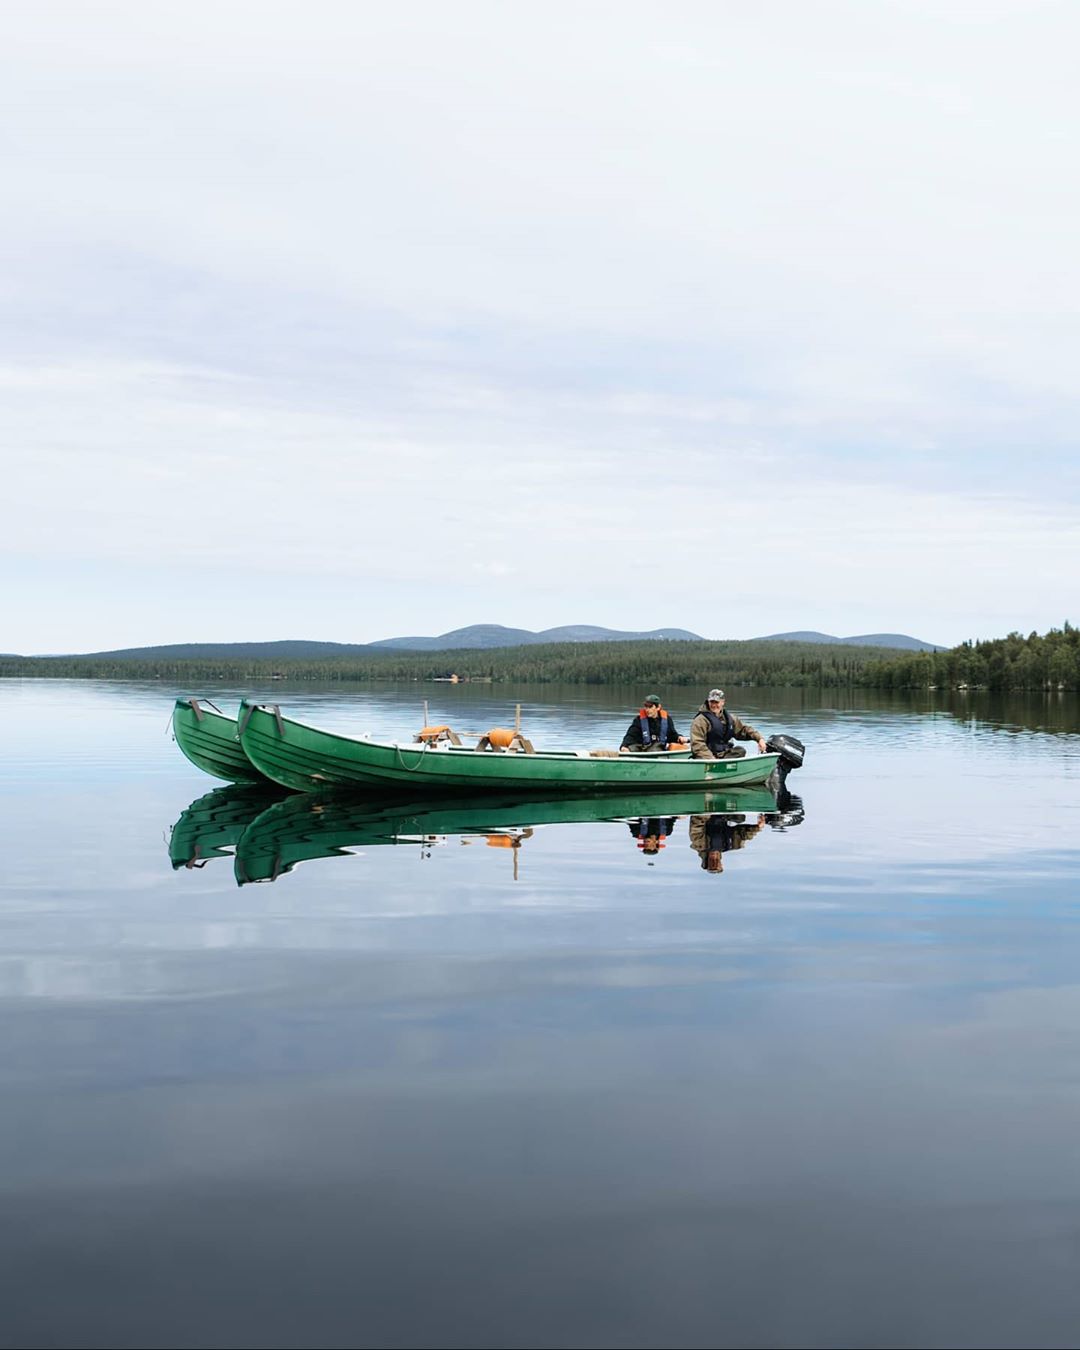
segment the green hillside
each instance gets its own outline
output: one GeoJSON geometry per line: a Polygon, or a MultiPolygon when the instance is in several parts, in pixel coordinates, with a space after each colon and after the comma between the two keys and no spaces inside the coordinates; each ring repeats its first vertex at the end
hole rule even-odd
{"type": "Polygon", "coordinates": [[[196,656],[183,647],[153,649],[153,654],[106,653],[84,656],[0,659],[0,677],[21,676],[68,678],[166,679],[193,687],[217,680],[239,682],[279,677],[297,680],[361,681],[378,680],[415,681],[457,674],[461,679],[518,682],[601,684],[648,683],[663,687],[723,683],[735,685],[765,684],[822,687],[854,685],[870,662],[888,656],[888,650],[767,641],[719,642],[651,639],[639,642],[569,642],[523,647],[425,652],[364,648],[309,654],[280,650],[267,655],[266,644],[253,644],[246,655],[242,644],[201,650],[196,656]]]}
{"type": "Polygon", "coordinates": [[[1066,622],[1061,629],[1052,629],[1042,636],[1033,632],[1026,638],[1015,632],[1003,638],[979,642],[967,642],[945,651],[908,654],[869,664],[862,681],[870,686],[885,689],[965,688],[998,691],[1051,689],[1080,690],[1080,632],[1066,622]]]}

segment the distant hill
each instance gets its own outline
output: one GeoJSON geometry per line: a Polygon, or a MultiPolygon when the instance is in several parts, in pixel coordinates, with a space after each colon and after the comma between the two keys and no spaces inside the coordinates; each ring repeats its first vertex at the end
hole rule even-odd
{"type": "Polygon", "coordinates": [[[281,640],[266,642],[229,643],[188,643],[77,654],[88,658],[99,658],[145,660],[173,659],[180,660],[300,660],[356,656],[369,653],[370,648],[364,645],[302,640],[281,640]]]}
{"type": "MultiPolygon", "coordinates": [[[[199,660],[224,661],[295,661],[358,657],[408,651],[420,652],[459,649],[494,649],[562,642],[635,641],[659,639],[702,641],[696,634],[675,628],[642,633],[626,632],[584,625],[573,625],[550,629],[540,633],[494,625],[475,625],[433,637],[404,637],[387,639],[368,644],[352,644],[307,640],[283,640],[264,642],[213,643],[188,643],[81,653],[55,654],[61,657],[123,661],[199,660]]],[[[9,659],[24,659],[13,655],[9,659]]]]}
{"type": "Polygon", "coordinates": [[[800,631],[769,635],[755,640],[766,641],[787,641],[813,643],[819,645],[835,644],[839,645],[870,646],[908,650],[940,651],[945,649],[937,645],[902,634],[883,633],[852,636],[842,638],[814,631],[800,631]]]}
{"type": "Polygon", "coordinates": [[[699,635],[677,627],[645,632],[628,632],[587,625],[569,625],[536,632],[493,624],[479,624],[434,636],[406,636],[380,640],[370,644],[370,648],[424,651],[497,648],[565,642],[633,641],[656,640],[701,641],[699,635]]]}
{"type": "Polygon", "coordinates": [[[915,678],[926,681],[926,664],[944,660],[940,654],[837,642],[823,644],[782,640],[646,640],[537,642],[467,650],[414,650],[309,641],[175,644],[84,655],[0,659],[0,678],[123,679],[156,679],[200,690],[225,681],[248,684],[253,680],[427,681],[454,674],[463,682],[633,685],[635,689],[695,686],[699,690],[713,686],[856,687],[867,681],[870,667],[888,657],[887,667],[911,666],[915,678]]]}
{"type": "MultiPolygon", "coordinates": [[[[282,640],[265,642],[187,643],[82,653],[57,654],[53,659],[132,661],[182,661],[261,662],[318,661],[391,655],[395,652],[434,652],[460,649],[489,650],[561,643],[633,642],[656,641],[702,642],[707,640],[679,627],[640,632],[631,632],[586,625],[569,625],[536,632],[491,624],[475,625],[434,636],[405,636],[381,640],[366,645],[308,640],[282,640]]],[[[901,634],[875,634],[842,638],[811,631],[798,631],[752,639],[759,642],[797,642],[824,645],[872,646],[912,651],[939,651],[945,649],[901,634]]],[[[7,660],[29,659],[11,655],[7,660]]]]}

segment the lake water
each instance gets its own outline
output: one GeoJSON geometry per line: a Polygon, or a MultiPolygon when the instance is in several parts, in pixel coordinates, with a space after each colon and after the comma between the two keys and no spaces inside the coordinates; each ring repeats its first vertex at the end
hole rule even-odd
{"type": "MultiPolygon", "coordinates": [[[[329,729],[409,735],[428,717],[468,731],[509,724],[520,701],[525,731],[539,747],[617,745],[642,690],[431,685],[179,690],[156,684],[0,681],[0,1000],[0,1337],[4,1346],[525,1346],[1076,1346],[1080,1335],[1080,713],[1075,696],[878,698],[799,691],[729,690],[731,707],[766,733],[790,731],[808,746],[783,813],[757,795],[711,825],[724,870],[707,871],[693,842],[711,822],[663,816],[655,853],[633,815],[558,821],[503,808],[497,819],[355,803],[325,809],[222,789],[183,759],[166,730],[175,694],[208,692],[224,710],[253,692],[329,729]]],[[[686,732],[700,691],[674,691],[668,705],[686,732]]]]}

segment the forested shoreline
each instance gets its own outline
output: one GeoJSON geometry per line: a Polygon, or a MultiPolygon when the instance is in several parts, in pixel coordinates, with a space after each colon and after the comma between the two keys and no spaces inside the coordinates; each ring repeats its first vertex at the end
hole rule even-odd
{"type": "Polygon", "coordinates": [[[1005,638],[965,643],[940,652],[900,652],[885,648],[790,642],[712,642],[666,641],[573,643],[435,652],[376,651],[348,657],[259,660],[160,656],[146,659],[127,656],[0,657],[0,678],[71,678],[169,680],[193,688],[216,682],[283,680],[332,682],[425,681],[452,677],[471,682],[605,685],[648,684],[662,688],[712,684],[822,688],[1039,690],[1046,689],[1080,690],[1080,631],[1067,624],[1044,635],[1012,633],[1005,638]]]}
{"type": "Polygon", "coordinates": [[[905,653],[867,664],[860,682],[869,687],[892,690],[947,688],[952,689],[984,689],[997,692],[1049,689],[1080,690],[1080,631],[1066,622],[1061,629],[1050,629],[1044,636],[1033,632],[1025,638],[1016,631],[1001,639],[963,643],[946,651],[905,653]]]}
{"type": "Polygon", "coordinates": [[[348,657],[257,660],[159,657],[144,659],[126,656],[0,657],[0,677],[151,679],[179,681],[191,687],[207,682],[275,679],[322,681],[422,681],[457,676],[460,680],[499,683],[558,683],[595,685],[648,683],[664,687],[724,683],[735,686],[852,687],[868,664],[887,655],[886,648],[782,642],[701,642],[649,640],[640,642],[561,643],[508,648],[460,649],[438,652],[376,651],[348,657]]]}

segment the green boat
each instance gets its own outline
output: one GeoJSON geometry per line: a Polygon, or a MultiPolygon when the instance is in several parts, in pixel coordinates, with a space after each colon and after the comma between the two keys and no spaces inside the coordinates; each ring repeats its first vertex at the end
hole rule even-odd
{"type": "Polygon", "coordinates": [[[202,867],[209,859],[231,856],[236,845],[247,827],[270,806],[281,799],[283,791],[280,787],[263,781],[259,784],[225,786],[215,789],[194,801],[183,811],[170,832],[169,853],[173,869],[202,867]]]}
{"type": "Polygon", "coordinates": [[[248,759],[239,742],[237,720],[224,714],[206,699],[182,698],[176,700],[172,717],[172,729],[177,744],[185,756],[200,769],[217,778],[236,783],[266,783],[266,778],[248,759]]]}
{"type": "Polygon", "coordinates": [[[726,788],[764,783],[775,769],[780,755],[773,753],[722,760],[692,759],[688,752],[644,754],[563,750],[543,751],[481,749],[448,742],[379,742],[367,736],[350,736],[326,732],[282,716],[279,707],[243,701],[239,719],[240,744],[251,763],[269,779],[296,791],[310,792],[328,788],[392,788],[418,794],[494,791],[515,794],[664,791],[711,787],[726,788]]]}
{"type": "Polygon", "coordinates": [[[489,794],[465,799],[440,798],[373,803],[325,794],[292,795],[268,807],[245,828],[236,845],[234,867],[237,884],[275,880],[301,862],[349,854],[357,848],[390,845],[428,846],[435,836],[483,836],[514,848],[536,826],[720,813],[738,820],[778,814],[778,803],[771,792],[763,788],[709,789],[689,791],[574,797],[512,799],[489,794]]]}

